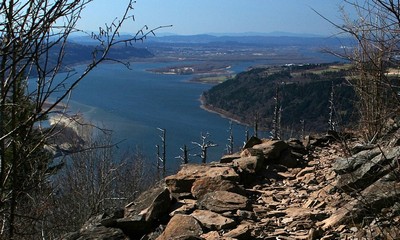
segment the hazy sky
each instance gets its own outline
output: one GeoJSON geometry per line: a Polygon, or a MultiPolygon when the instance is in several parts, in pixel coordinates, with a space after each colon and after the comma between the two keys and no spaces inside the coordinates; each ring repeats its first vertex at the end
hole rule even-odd
{"type": "MultiPolygon", "coordinates": [[[[264,33],[278,31],[298,33],[306,33],[324,35],[330,35],[337,32],[333,27],[314,12],[312,8],[336,22],[340,19],[339,8],[342,4],[342,0],[137,0],[134,12],[136,22],[129,21],[123,30],[125,32],[134,33],[142,26],[146,24],[151,28],[159,26],[173,24],[172,28],[160,30],[160,32],[168,32],[180,34],[225,33],[257,32],[264,33]]],[[[122,13],[123,8],[127,1],[123,0],[96,0],[85,10],[80,27],[86,30],[96,30],[100,26],[118,16],[122,13]]]]}

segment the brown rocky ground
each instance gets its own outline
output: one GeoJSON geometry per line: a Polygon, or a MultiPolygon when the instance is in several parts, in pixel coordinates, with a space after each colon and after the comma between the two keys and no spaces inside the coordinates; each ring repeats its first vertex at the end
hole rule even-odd
{"type": "Polygon", "coordinates": [[[357,139],[348,138],[344,141],[339,139],[337,135],[328,135],[316,138],[308,137],[303,143],[297,140],[283,141],[261,140],[253,137],[240,153],[223,157],[219,162],[202,165],[184,165],[177,174],[167,177],[162,183],[145,193],[122,210],[93,218],[80,231],[66,235],[63,239],[223,239],[400,239],[400,177],[399,168],[400,150],[397,139],[399,134],[397,130],[380,145],[363,145],[358,143],[357,139]]]}

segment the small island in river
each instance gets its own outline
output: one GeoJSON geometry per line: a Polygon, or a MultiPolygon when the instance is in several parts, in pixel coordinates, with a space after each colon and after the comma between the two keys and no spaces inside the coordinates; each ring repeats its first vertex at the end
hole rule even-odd
{"type": "Polygon", "coordinates": [[[233,77],[233,71],[231,71],[231,65],[223,63],[202,63],[198,64],[187,64],[175,66],[168,66],[163,68],[149,69],[148,71],[160,74],[165,74],[188,75],[195,75],[190,81],[196,82],[209,83],[213,83],[213,84],[222,82],[228,79],[233,77]]]}

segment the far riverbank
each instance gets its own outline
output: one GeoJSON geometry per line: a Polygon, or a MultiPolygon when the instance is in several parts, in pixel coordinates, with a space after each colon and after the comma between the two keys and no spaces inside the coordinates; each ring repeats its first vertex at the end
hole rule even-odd
{"type": "Polygon", "coordinates": [[[222,109],[213,107],[213,106],[206,104],[205,100],[203,95],[201,95],[199,100],[200,102],[200,108],[208,112],[216,114],[223,118],[228,119],[231,121],[241,125],[248,126],[248,124],[241,122],[240,118],[238,116],[231,113],[222,109]]]}

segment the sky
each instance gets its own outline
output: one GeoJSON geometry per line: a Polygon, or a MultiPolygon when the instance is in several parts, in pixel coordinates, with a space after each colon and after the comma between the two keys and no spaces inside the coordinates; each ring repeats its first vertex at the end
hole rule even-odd
{"type": "MultiPolygon", "coordinates": [[[[335,22],[340,22],[340,15],[339,7],[343,4],[343,0],[137,0],[132,13],[135,17],[135,21],[127,21],[122,31],[126,33],[134,33],[144,25],[154,28],[166,25],[173,25],[172,27],[160,29],[158,33],[171,33],[185,35],[216,33],[220,34],[229,33],[238,33],[255,32],[259,33],[282,32],[323,35],[333,35],[338,31],[329,23],[312,10],[314,9],[324,16],[335,22]]],[[[79,27],[85,30],[94,31],[116,17],[121,16],[128,1],[124,0],[94,0],[84,11],[79,27]]]]}

